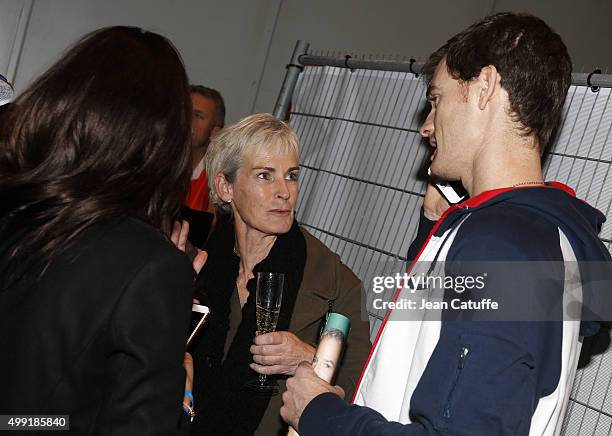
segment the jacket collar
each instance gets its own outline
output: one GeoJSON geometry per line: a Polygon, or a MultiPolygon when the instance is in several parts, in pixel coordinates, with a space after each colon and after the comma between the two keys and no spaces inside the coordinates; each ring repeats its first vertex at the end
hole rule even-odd
{"type": "Polygon", "coordinates": [[[440,235],[453,226],[465,215],[479,209],[484,208],[511,198],[517,194],[523,194],[524,190],[545,189],[552,189],[564,192],[574,198],[576,194],[572,188],[562,183],[561,182],[546,182],[542,185],[528,185],[522,186],[501,188],[485,191],[473,197],[471,197],[457,204],[450,207],[442,216],[437,223],[435,231],[436,236],[440,235]]]}

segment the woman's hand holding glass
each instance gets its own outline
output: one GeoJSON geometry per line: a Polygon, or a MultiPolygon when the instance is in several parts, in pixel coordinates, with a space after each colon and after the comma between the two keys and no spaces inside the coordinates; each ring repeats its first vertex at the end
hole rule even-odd
{"type": "Polygon", "coordinates": [[[250,350],[253,355],[253,361],[255,362],[250,364],[251,369],[260,374],[269,375],[281,374],[288,375],[294,375],[297,366],[303,361],[312,362],[316,349],[311,345],[301,340],[293,333],[286,331],[277,331],[256,336],[250,350]]]}

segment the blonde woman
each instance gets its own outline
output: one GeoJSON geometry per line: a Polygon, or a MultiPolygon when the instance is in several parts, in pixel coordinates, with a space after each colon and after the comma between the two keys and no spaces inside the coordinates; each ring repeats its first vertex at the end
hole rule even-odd
{"type": "Polygon", "coordinates": [[[362,283],[327,247],[298,225],[294,217],[298,195],[299,147],[297,137],[290,127],[268,114],[257,114],[245,118],[221,131],[212,141],[206,156],[206,171],[209,177],[210,197],[220,216],[219,225],[208,241],[208,260],[198,277],[196,297],[211,307],[212,314],[208,328],[203,332],[194,352],[196,378],[194,385],[197,415],[193,434],[257,434],[274,435],[287,429],[278,413],[282,403],[280,396],[261,395],[244,389],[245,382],[260,373],[280,379],[292,375],[300,361],[312,361],[322,320],[329,310],[342,313],[351,319],[352,330],[344,360],[339,369],[337,383],[351,396],[370,347],[368,323],[361,320],[362,306],[362,283]],[[255,337],[254,277],[259,270],[285,273],[285,286],[277,331],[255,337]]]}

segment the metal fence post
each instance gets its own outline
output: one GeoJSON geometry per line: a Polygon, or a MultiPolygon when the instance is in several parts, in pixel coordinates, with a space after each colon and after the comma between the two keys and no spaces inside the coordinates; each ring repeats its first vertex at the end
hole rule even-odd
{"type": "Polygon", "coordinates": [[[285,119],[289,108],[294,90],[300,73],[303,69],[303,66],[300,61],[300,56],[307,54],[309,43],[298,39],[290,62],[286,67],[287,71],[277,100],[274,108],[273,115],[277,118],[283,120],[285,119]]]}

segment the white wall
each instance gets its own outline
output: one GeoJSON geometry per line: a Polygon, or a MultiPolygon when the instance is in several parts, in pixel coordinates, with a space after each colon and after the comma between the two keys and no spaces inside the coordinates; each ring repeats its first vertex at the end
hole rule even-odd
{"type": "Polygon", "coordinates": [[[478,19],[492,13],[511,10],[530,12],[541,17],[561,35],[567,45],[574,64],[574,71],[592,71],[596,66],[605,71],[607,66],[612,66],[612,2],[608,0],[518,0],[313,0],[305,1],[283,0],[258,98],[255,107],[256,111],[272,111],[284,74],[285,66],[289,60],[296,40],[301,39],[311,42],[311,49],[372,54],[386,54],[413,57],[422,60],[453,35],[478,19]]]}
{"type": "Polygon", "coordinates": [[[612,2],[608,0],[583,0],[579,2],[572,0],[496,0],[494,10],[498,12],[510,10],[529,12],[544,19],[563,39],[567,47],[573,62],[573,72],[590,72],[597,68],[601,68],[604,72],[607,67],[612,67],[612,2]]]}
{"type": "Polygon", "coordinates": [[[169,37],[182,53],[191,81],[217,88],[226,98],[229,122],[255,111],[271,112],[283,79],[285,68],[297,39],[309,41],[313,49],[367,54],[411,56],[421,60],[451,36],[479,18],[493,12],[505,10],[526,11],[539,15],[561,34],[569,48],[576,71],[590,71],[596,67],[604,69],[612,63],[612,25],[612,3],[608,0],[585,0],[579,3],[574,0],[244,0],[0,0],[0,73],[5,74],[11,57],[15,60],[16,52],[13,47],[19,15],[24,5],[32,1],[32,10],[15,79],[16,91],[23,89],[30,80],[45,69],[70,44],[87,32],[103,26],[118,24],[134,25],[157,31],[169,37]]]}
{"type": "Polygon", "coordinates": [[[424,58],[451,36],[464,28],[480,17],[490,13],[494,2],[490,0],[383,0],[379,1],[365,0],[311,0],[305,1],[283,0],[262,82],[260,93],[255,107],[255,111],[272,111],[284,74],[284,67],[288,63],[297,39],[308,41],[312,49],[337,51],[361,54],[397,55],[420,58],[424,58]]]}
{"type": "MultiPolygon", "coordinates": [[[[162,34],[170,39],[181,52],[191,81],[218,89],[225,96],[228,112],[228,120],[232,121],[250,112],[265,58],[260,54],[266,51],[273,28],[279,0],[227,0],[221,1],[183,0],[174,1],[156,0],[35,0],[15,81],[16,90],[20,91],[36,76],[47,68],[64,49],[86,33],[101,27],[120,24],[139,26],[162,34]]],[[[0,17],[7,17],[14,8],[11,0],[3,0],[0,4],[0,17]]]]}
{"type": "Polygon", "coordinates": [[[13,74],[18,63],[22,38],[23,33],[29,17],[29,11],[31,8],[31,1],[27,0],[0,0],[0,73],[11,81],[14,80],[13,74]],[[20,25],[24,28],[20,30],[20,25]]]}

